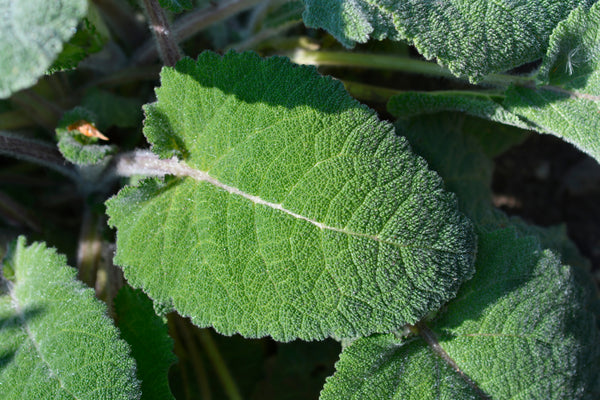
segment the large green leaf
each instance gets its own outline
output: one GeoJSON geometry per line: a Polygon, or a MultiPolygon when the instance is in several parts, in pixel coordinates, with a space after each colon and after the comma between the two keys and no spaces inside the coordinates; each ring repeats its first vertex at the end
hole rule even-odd
{"type": "Polygon", "coordinates": [[[9,97],[12,93],[33,85],[46,71],[52,64],[63,48],[63,44],[75,33],[78,22],[85,15],[87,8],[87,0],[0,0],[0,14],[2,18],[0,24],[0,86],[0,98],[9,97]]]}
{"type": "Polygon", "coordinates": [[[135,375],[135,363],[129,354],[129,347],[119,336],[118,332],[106,314],[106,306],[94,298],[94,291],[75,280],[76,271],[66,265],[66,258],[39,242],[26,247],[25,238],[21,236],[4,260],[3,271],[5,291],[0,300],[0,399],[140,399],[140,387],[135,375]]]}
{"type": "Polygon", "coordinates": [[[117,262],[132,285],[143,288],[156,302],[169,303],[199,326],[211,325],[225,334],[236,332],[252,337],[270,335],[282,341],[295,338],[352,337],[387,331],[416,321],[454,296],[459,285],[471,275],[474,256],[474,236],[470,223],[457,211],[455,197],[441,189],[442,182],[409,147],[403,138],[396,137],[392,125],[378,121],[375,113],[349,97],[340,83],[318,76],[314,68],[293,66],[285,57],[262,60],[252,53],[219,55],[206,52],[196,62],[185,58],[174,68],[163,68],[157,102],[146,107],[145,135],[161,157],[180,156],[183,162],[169,161],[178,178],[145,180],[139,187],[127,187],[107,203],[110,224],[117,228],[117,262]]]}
{"type": "Polygon", "coordinates": [[[467,76],[474,82],[490,73],[508,70],[541,57],[546,50],[548,37],[559,22],[567,16],[571,10],[581,4],[589,6],[594,0],[528,0],[510,1],[470,0],[426,1],[409,0],[304,0],[306,7],[304,18],[307,25],[326,29],[346,46],[351,47],[355,42],[364,43],[371,37],[380,40],[387,37],[394,40],[407,39],[428,59],[435,58],[458,76],[467,76]]]}
{"type": "Polygon", "coordinates": [[[515,86],[509,89],[504,104],[510,110],[534,123],[541,132],[554,134],[573,144],[600,162],[600,49],[597,38],[600,34],[600,4],[596,3],[590,10],[579,8],[573,11],[568,19],[560,23],[550,38],[550,44],[537,78],[543,85],[536,88],[515,86]]]}
{"type": "Polygon", "coordinates": [[[561,264],[558,258],[549,251],[541,251],[534,238],[518,238],[510,228],[481,235],[478,248],[477,271],[474,278],[466,283],[441,317],[427,326],[419,326],[422,337],[400,338],[393,335],[380,335],[359,339],[342,352],[335,375],[328,379],[320,399],[482,399],[596,399],[600,394],[599,382],[600,358],[599,337],[593,314],[586,307],[590,293],[577,285],[572,269],[561,264]]]}

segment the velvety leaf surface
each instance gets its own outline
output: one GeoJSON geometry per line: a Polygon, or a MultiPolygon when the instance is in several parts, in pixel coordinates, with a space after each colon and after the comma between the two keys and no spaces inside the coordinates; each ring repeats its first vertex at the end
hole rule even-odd
{"type": "Polygon", "coordinates": [[[139,399],[141,392],[135,374],[135,363],[129,355],[129,347],[119,336],[118,332],[106,314],[106,306],[94,298],[94,291],[75,279],[76,271],[66,265],[66,258],[39,242],[26,247],[25,238],[21,236],[4,260],[3,272],[5,291],[0,298],[0,383],[0,399],[139,399]]]}
{"type": "Polygon", "coordinates": [[[388,331],[419,318],[452,298],[461,282],[470,276],[474,255],[474,234],[466,218],[457,212],[455,198],[442,190],[438,175],[427,169],[424,161],[412,153],[405,140],[396,136],[392,126],[377,120],[375,113],[349,97],[338,82],[318,76],[314,68],[294,66],[285,58],[261,59],[252,53],[219,55],[204,52],[197,62],[185,58],[175,68],[164,68],[156,103],[147,106],[144,132],[156,152],[163,157],[177,155],[185,161],[177,166],[183,178],[144,181],[139,187],[127,187],[107,203],[110,225],[117,227],[117,261],[131,285],[142,287],[156,302],[169,303],[199,326],[211,325],[227,335],[236,332],[253,337],[268,335],[280,340],[350,337],[388,331]]]}
{"type": "Polygon", "coordinates": [[[88,56],[101,50],[106,42],[110,37],[108,30],[102,19],[102,17],[96,7],[88,4],[89,8],[87,14],[79,23],[74,34],[68,42],[64,43],[63,49],[57,58],[49,68],[47,73],[54,73],[58,71],[72,69],[76,68],[81,61],[88,56]]]}
{"type": "Polygon", "coordinates": [[[550,44],[537,78],[545,85],[534,88],[513,86],[508,90],[505,105],[509,110],[527,119],[538,126],[539,131],[556,135],[573,144],[600,162],[600,49],[597,38],[600,34],[600,4],[596,3],[590,10],[579,8],[573,11],[567,20],[560,23],[550,38],[550,44]]]}
{"type": "Polygon", "coordinates": [[[378,335],[358,340],[344,350],[336,367],[336,374],[328,379],[320,399],[427,399],[432,398],[455,399],[595,399],[599,395],[598,378],[600,354],[597,344],[599,338],[593,315],[586,307],[590,293],[576,284],[572,268],[563,265],[551,251],[541,251],[534,238],[518,238],[511,228],[480,235],[476,275],[461,288],[457,298],[448,304],[447,309],[439,319],[429,324],[432,328],[421,329],[429,338],[416,337],[402,339],[389,335],[378,335]]]}
{"type": "Polygon", "coordinates": [[[387,107],[389,112],[396,117],[403,118],[425,114],[429,114],[438,113],[442,111],[459,111],[474,116],[505,124],[514,126],[525,129],[531,129],[535,126],[531,124],[505,109],[501,104],[503,96],[499,96],[489,95],[485,93],[452,91],[441,91],[439,92],[406,92],[393,96],[389,101],[387,107]]]}
{"type": "Polygon", "coordinates": [[[568,16],[569,12],[579,5],[592,5],[593,0],[574,0],[554,1],[550,0],[508,1],[474,0],[425,1],[413,0],[404,1],[384,0],[304,0],[306,7],[303,17],[308,26],[324,28],[346,46],[351,48],[356,42],[365,43],[370,37],[380,40],[386,37],[395,40],[405,39],[412,43],[427,59],[435,58],[458,76],[466,76],[474,82],[490,73],[508,70],[541,57],[546,50],[548,38],[558,23],[568,16]]]}
{"type": "Polygon", "coordinates": [[[161,400],[173,399],[169,386],[168,377],[169,368],[176,360],[173,350],[173,341],[169,335],[166,323],[155,314],[152,302],[141,290],[135,290],[128,286],[124,286],[115,299],[115,307],[118,318],[118,325],[122,337],[131,347],[131,353],[137,364],[137,373],[142,385],[142,400],[161,400]]]}
{"type": "Polygon", "coordinates": [[[7,98],[14,92],[32,86],[45,72],[52,64],[63,48],[63,44],[75,33],[79,19],[85,15],[87,7],[87,0],[0,0],[0,14],[2,18],[0,25],[0,87],[0,98],[7,98]]]}
{"type": "MultiPolygon", "coordinates": [[[[434,118],[427,116],[414,117],[410,119],[397,121],[396,125],[397,133],[406,137],[416,153],[427,159],[430,167],[440,173],[448,190],[456,193],[459,201],[460,209],[476,222],[490,217],[492,202],[491,183],[493,168],[493,160],[484,152],[482,144],[497,136],[501,136],[504,132],[497,130],[485,133],[477,129],[469,129],[468,124],[472,118],[460,114],[440,113],[434,118]]],[[[519,138],[514,135],[506,134],[504,140],[512,143],[519,138]]],[[[504,128],[496,123],[495,128],[504,128]]]]}

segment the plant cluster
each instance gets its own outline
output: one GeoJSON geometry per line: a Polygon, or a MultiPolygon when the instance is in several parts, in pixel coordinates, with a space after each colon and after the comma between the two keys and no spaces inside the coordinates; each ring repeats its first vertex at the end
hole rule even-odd
{"type": "Polygon", "coordinates": [[[593,0],[465,1],[429,2],[377,0],[148,0],[123,2],[115,0],[8,0],[0,3],[0,153],[5,156],[0,174],[0,240],[5,249],[0,279],[0,399],[86,398],[91,399],[247,398],[252,399],[594,399],[600,397],[600,300],[590,274],[590,265],[561,229],[532,226],[495,208],[491,188],[493,158],[535,133],[556,135],[600,162],[600,5],[593,0]],[[323,76],[315,65],[335,75],[323,76]]]}

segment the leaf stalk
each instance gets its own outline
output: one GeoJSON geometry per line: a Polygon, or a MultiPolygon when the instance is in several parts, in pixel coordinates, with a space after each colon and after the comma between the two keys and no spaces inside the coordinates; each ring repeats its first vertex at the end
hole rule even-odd
{"type": "MultiPolygon", "coordinates": [[[[298,64],[303,64],[319,66],[333,66],[352,67],[382,69],[441,77],[455,79],[460,79],[447,69],[442,67],[435,63],[404,57],[392,56],[376,54],[355,52],[351,53],[332,51],[315,51],[299,49],[289,56],[291,60],[298,64]]],[[[492,74],[485,77],[480,84],[485,85],[508,86],[512,84],[528,86],[534,85],[534,78],[530,77],[520,76],[505,74],[492,74]]]]}

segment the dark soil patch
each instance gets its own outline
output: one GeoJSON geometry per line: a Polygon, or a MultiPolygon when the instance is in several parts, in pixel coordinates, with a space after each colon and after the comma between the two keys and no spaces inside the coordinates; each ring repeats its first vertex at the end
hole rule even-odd
{"type": "Polygon", "coordinates": [[[522,144],[514,147],[496,159],[492,188],[497,206],[511,215],[518,215],[531,223],[543,226],[566,224],[569,237],[575,242],[582,254],[591,260],[596,283],[600,283],[600,165],[593,159],[569,144],[555,137],[547,135],[533,135],[522,144]]]}

